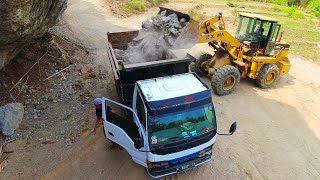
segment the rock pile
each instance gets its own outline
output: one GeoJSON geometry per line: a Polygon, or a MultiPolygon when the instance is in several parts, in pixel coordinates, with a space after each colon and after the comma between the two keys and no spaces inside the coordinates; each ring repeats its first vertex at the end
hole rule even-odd
{"type": "Polygon", "coordinates": [[[173,44],[187,24],[187,20],[184,18],[179,19],[176,13],[166,16],[166,11],[162,11],[161,13],[151,18],[152,21],[147,20],[142,23],[142,28],[139,32],[138,36],[129,44],[126,50],[116,49],[115,53],[118,60],[122,60],[124,64],[137,63],[142,62],[155,61],[165,59],[165,53],[173,44]]]}

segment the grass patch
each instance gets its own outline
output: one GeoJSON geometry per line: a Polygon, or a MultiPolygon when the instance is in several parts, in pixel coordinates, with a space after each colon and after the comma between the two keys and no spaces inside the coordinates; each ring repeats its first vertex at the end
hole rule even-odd
{"type": "Polygon", "coordinates": [[[144,12],[146,8],[145,3],[140,0],[126,0],[124,4],[124,7],[131,10],[135,10],[140,12],[144,12]]]}
{"type": "Polygon", "coordinates": [[[316,30],[316,26],[317,25],[313,24],[306,23],[306,20],[297,20],[287,17],[278,17],[279,20],[282,25],[281,27],[281,31],[285,31],[283,36],[283,40],[291,45],[290,48],[289,53],[291,54],[300,56],[307,59],[311,59],[319,63],[320,63],[320,57],[317,55],[320,53],[320,49],[317,45],[320,41],[320,33],[316,30]]]}
{"type": "Polygon", "coordinates": [[[298,46],[292,46],[289,51],[291,54],[295,54],[300,56],[304,58],[312,60],[318,63],[320,63],[320,59],[319,59],[318,55],[320,52],[320,48],[316,46],[309,47],[307,46],[302,45],[298,46]]]}
{"type": "Polygon", "coordinates": [[[288,5],[288,1],[286,0],[273,0],[269,2],[279,5],[288,5]]]}
{"type": "Polygon", "coordinates": [[[281,8],[278,7],[274,7],[273,10],[275,12],[281,12],[281,8]]]}
{"type": "Polygon", "coordinates": [[[309,23],[307,24],[315,25],[315,20],[311,17],[309,18],[308,18],[307,22],[309,23]]]}
{"type": "Polygon", "coordinates": [[[287,14],[287,16],[292,17],[294,19],[304,19],[305,17],[304,13],[302,11],[298,10],[296,6],[290,6],[292,7],[287,7],[283,9],[283,12],[287,14]]]}
{"type": "Polygon", "coordinates": [[[149,7],[150,8],[155,6],[159,6],[164,3],[168,1],[169,0],[119,0],[117,1],[111,1],[110,8],[113,13],[118,16],[123,17],[128,17],[134,14],[135,14],[147,11],[149,7]]]}
{"type": "Polygon", "coordinates": [[[232,1],[228,1],[227,4],[227,6],[232,7],[237,7],[237,4],[236,3],[232,1]]]}

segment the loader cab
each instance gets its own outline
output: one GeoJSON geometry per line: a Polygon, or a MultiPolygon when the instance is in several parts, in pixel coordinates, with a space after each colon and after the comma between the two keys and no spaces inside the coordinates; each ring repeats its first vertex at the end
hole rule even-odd
{"type": "Polygon", "coordinates": [[[276,43],[280,28],[279,20],[256,14],[246,13],[240,13],[240,19],[238,27],[236,33],[235,37],[249,48],[249,51],[243,55],[252,56],[256,55],[261,56],[271,56],[276,43]]]}

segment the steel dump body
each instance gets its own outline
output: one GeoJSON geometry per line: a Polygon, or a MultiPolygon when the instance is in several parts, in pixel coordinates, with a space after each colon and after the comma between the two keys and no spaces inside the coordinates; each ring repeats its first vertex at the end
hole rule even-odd
{"type": "Polygon", "coordinates": [[[189,71],[188,65],[189,67],[190,62],[194,60],[193,56],[188,56],[184,58],[176,58],[173,54],[168,52],[167,54],[170,58],[168,59],[149,62],[146,60],[142,60],[146,62],[128,64],[124,64],[115,57],[114,49],[120,49],[125,50],[129,42],[130,42],[137,36],[139,31],[130,31],[126,32],[108,33],[108,43],[107,47],[108,57],[110,61],[113,72],[116,87],[118,95],[122,98],[123,102],[128,105],[132,102],[134,86],[137,81],[147,79],[159,77],[168,75],[172,75],[186,73],[189,71]]]}

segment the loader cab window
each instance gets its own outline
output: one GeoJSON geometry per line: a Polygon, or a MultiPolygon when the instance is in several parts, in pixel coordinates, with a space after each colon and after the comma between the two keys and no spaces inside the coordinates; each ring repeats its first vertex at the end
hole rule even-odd
{"type": "Polygon", "coordinates": [[[259,33],[256,28],[261,26],[261,21],[254,19],[242,16],[240,16],[240,20],[239,25],[237,29],[235,37],[241,42],[247,41],[251,42],[254,41],[258,41],[259,35],[259,33]]]}
{"type": "Polygon", "coordinates": [[[267,42],[264,52],[264,55],[270,55],[272,56],[274,52],[273,50],[276,45],[277,38],[279,33],[280,28],[280,24],[276,23],[273,23],[271,27],[271,28],[267,42]]]}
{"type": "Polygon", "coordinates": [[[248,44],[250,51],[244,53],[244,55],[248,56],[252,56],[257,52],[261,30],[261,21],[256,19],[240,16],[240,20],[238,28],[235,36],[239,41],[243,43],[248,42],[247,44],[248,44]]]}
{"type": "Polygon", "coordinates": [[[270,22],[263,22],[262,25],[262,27],[260,31],[260,38],[259,47],[259,51],[263,52],[267,44],[268,40],[268,36],[271,26],[272,23],[270,22]]]}

